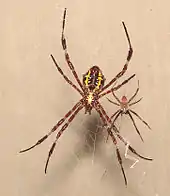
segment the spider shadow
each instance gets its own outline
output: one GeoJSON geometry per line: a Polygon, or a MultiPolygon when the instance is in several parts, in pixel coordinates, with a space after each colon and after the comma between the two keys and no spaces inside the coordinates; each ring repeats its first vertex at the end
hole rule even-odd
{"type": "MultiPolygon", "coordinates": [[[[77,134],[79,134],[79,143],[73,147],[73,152],[75,156],[71,153],[67,153],[67,156],[64,157],[64,159],[60,159],[60,161],[54,159],[55,164],[51,166],[47,174],[43,179],[41,183],[41,187],[36,193],[37,196],[39,195],[44,196],[48,194],[55,192],[59,194],[62,190],[63,184],[67,185],[72,177],[74,177],[74,171],[79,163],[82,164],[78,160],[82,160],[87,158],[91,160],[94,150],[95,145],[95,158],[99,157],[100,163],[105,170],[106,169],[107,174],[103,179],[101,175],[101,183],[105,182],[117,192],[121,191],[123,195],[127,193],[127,189],[124,183],[124,180],[122,175],[121,170],[118,164],[116,155],[115,151],[115,147],[110,138],[109,141],[112,146],[112,150],[113,156],[108,158],[103,151],[102,144],[105,137],[106,130],[102,128],[102,125],[100,119],[97,115],[91,115],[87,120],[83,122],[84,127],[81,132],[79,128],[83,126],[82,125],[77,128],[77,134]],[[76,160],[76,155],[78,159],[76,160]]],[[[126,170],[129,166],[129,161],[123,157],[123,150],[124,149],[120,148],[123,164],[126,174],[127,180],[129,172],[126,170]]],[[[135,192],[138,196],[138,190],[129,183],[128,186],[128,190],[131,192],[135,192]]],[[[108,145],[106,142],[104,145],[108,145]]],[[[104,169],[103,171],[104,174],[104,169]]]]}
{"type": "Polygon", "coordinates": [[[103,140],[105,137],[103,130],[102,123],[100,118],[97,114],[93,114],[92,116],[91,114],[83,124],[85,128],[80,133],[80,141],[77,145],[75,151],[76,156],[80,159],[87,158],[88,158],[92,155],[96,157],[97,156],[99,156],[102,152],[102,146],[103,140]]]}
{"type": "MultiPolygon", "coordinates": [[[[42,188],[37,191],[35,195],[40,195],[42,196],[54,191],[60,191],[60,190],[63,185],[63,184],[67,184],[67,182],[72,176],[77,166],[83,159],[88,158],[92,159],[92,157],[95,147],[95,156],[100,153],[101,150],[100,145],[103,139],[102,126],[100,119],[96,114],[90,116],[86,116],[85,121],[75,130],[77,133],[79,137],[78,138],[78,143],[70,148],[73,153],[68,152],[64,154],[64,158],[57,158],[53,157],[53,164],[55,161],[55,164],[51,165],[50,166],[47,172],[47,176],[44,176],[43,181],[42,179],[41,186],[42,188]],[[84,126],[83,130],[82,126],[84,126]]],[[[57,154],[57,149],[56,152],[57,154]]]]}

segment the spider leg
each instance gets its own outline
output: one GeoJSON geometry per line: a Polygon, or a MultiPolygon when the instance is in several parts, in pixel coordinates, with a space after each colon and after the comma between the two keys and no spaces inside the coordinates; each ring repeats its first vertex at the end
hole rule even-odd
{"type": "Polygon", "coordinates": [[[116,100],[120,103],[121,103],[119,99],[115,94],[113,90],[112,93],[116,100]]]}
{"type": "MultiPolygon", "coordinates": [[[[111,136],[112,140],[116,147],[116,152],[118,160],[119,163],[122,171],[123,176],[125,181],[125,185],[127,185],[127,181],[126,177],[122,163],[122,160],[119,150],[117,143],[117,141],[111,130],[112,129],[107,128],[107,131],[110,136],[111,136]]],[[[111,122],[109,118],[101,105],[98,103],[98,107],[96,107],[96,110],[99,114],[104,123],[108,122],[109,121],[111,122]],[[107,122],[106,120],[107,118],[107,122]]]]}
{"type": "Polygon", "coordinates": [[[138,82],[138,89],[137,87],[136,91],[133,96],[129,99],[128,103],[130,103],[136,96],[139,91],[139,79],[138,82]]]}
{"type": "Polygon", "coordinates": [[[122,162],[122,160],[119,150],[117,143],[117,141],[114,135],[113,134],[113,133],[109,127],[107,130],[109,135],[111,136],[112,140],[116,147],[116,152],[118,161],[122,171],[123,176],[125,181],[125,185],[127,185],[127,181],[125,173],[122,162]]]}
{"type": "Polygon", "coordinates": [[[45,140],[55,131],[56,131],[57,128],[62,124],[63,124],[66,119],[79,107],[80,107],[80,106],[82,102],[82,98],[78,103],[74,105],[74,107],[63,117],[65,118],[60,119],[56,125],[52,128],[50,132],[37,141],[35,144],[28,148],[20,151],[19,153],[22,153],[30,150],[35,147],[39,145],[45,140]]]}
{"type": "Polygon", "coordinates": [[[129,106],[135,105],[136,104],[140,102],[143,98],[143,97],[138,100],[129,104],[129,106]]]}
{"type": "Polygon", "coordinates": [[[108,123],[111,124],[111,130],[112,128],[115,132],[116,134],[118,132],[119,133],[118,129],[117,128],[114,124],[115,123],[112,123],[111,119],[110,119],[102,106],[98,101],[97,103],[98,109],[96,106],[95,110],[96,109],[98,113],[101,112],[102,112],[102,118],[103,116],[102,120],[104,118],[106,125],[108,125],[108,123]]]}
{"type": "Polygon", "coordinates": [[[56,144],[56,143],[60,137],[63,133],[64,131],[72,121],[78,113],[84,106],[82,105],[78,107],[70,117],[68,120],[68,122],[64,124],[58,133],[57,132],[56,138],[51,147],[49,152],[45,167],[45,174],[47,171],[47,169],[50,158],[55,148],[56,144]]]}
{"type": "Polygon", "coordinates": [[[128,110],[127,113],[132,121],[133,124],[138,134],[143,142],[144,142],[144,141],[141,135],[139,130],[138,129],[134,120],[130,112],[128,110]]]}
{"type": "Polygon", "coordinates": [[[108,101],[117,106],[120,106],[118,103],[114,102],[108,98],[107,99],[108,101]]]}
{"type": "Polygon", "coordinates": [[[145,123],[147,122],[143,120],[137,113],[130,109],[129,111],[130,111],[140,119],[151,131],[151,127],[147,124],[149,123],[145,123]]]}
{"type": "Polygon", "coordinates": [[[115,122],[115,120],[118,118],[119,115],[121,114],[121,109],[117,110],[110,118],[111,119],[116,115],[116,116],[113,122],[115,122]],[[117,114],[117,115],[116,114],[117,114]]]}
{"type": "Polygon", "coordinates": [[[52,54],[50,55],[53,61],[59,72],[69,84],[83,96],[83,94],[81,90],[74,84],[73,84],[71,80],[70,82],[70,80],[63,72],[61,68],[60,68],[52,54]]]}
{"type": "MultiPolygon", "coordinates": [[[[145,160],[152,161],[153,159],[152,158],[148,158],[143,156],[136,152],[136,151],[130,144],[129,147],[128,147],[131,152],[137,156],[145,160]]],[[[118,129],[116,132],[117,137],[125,144],[126,147],[128,144],[128,142],[120,135],[118,129]]],[[[117,129],[114,125],[116,131],[116,129],[117,129]]]]}
{"type": "Polygon", "coordinates": [[[116,91],[117,90],[130,81],[135,75],[134,73],[133,75],[129,77],[129,78],[125,80],[120,84],[113,88],[99,95],[99,99],[100,98],[106,95],[107,94],[111,93],[112,91],[116,91]]]}
{"type": "Polygon", "coordinates": [[[63,49],[65,53],[65,58],[69,67],[73,74],[76,80],[80,86],[82,90],[84,89],[82,84],[78,76],[72,63],[70,60],[69,54],[68,54],[67,50],[67,46],[66,39],[64,33],[65,26],[66,16],[66,10],[67,10],[65,7],[63,18],[62,32],[61,41],[63,49]]]}
{"type": "Polygon", "coordinates": [[[98,111],[96,112],[101,112],[103,117],[102,119],[102,121],[104,117],[104,120],[108,126],[108,123],[112,123],[111,119],[109,117],[105,111],[102,105],[97,101],[96,103],[98,103],[96,105],[98,106],[94,108],[98,111]]]}
{"type": "Polygon", "coordinates": [[[133,52],[133,51],[129,35],[126,27],[124,22],[122,22],[125,32],[126,36],[128,41],[129,49],[126,61],[126,63],[125,63],[123,68],[121,72],[120,72],[115,76],[116,77],[112,79],[108,84],[104,86],[102,90],[101,89],[100,93],[106,89],[110,86],[122,76],[123,76],[126,71],[127,71],[128,65],[131,59],[133,52]]]}
{"type": "MultiPolygon", "coordinates": [[[[119,116],[121,114],[121,110],[120,109],[115,112],[112,116],[109,118],[112,119],[116,115],[116,116],[113,122],[113,125],[116,120],[119,116]],[[117,114],[117,115],[116,114],[117,114]]],[[[107,137],[106,142],[108,141],[109,133],[107,137]]]]}
{"type": "Polygon", "coordinates": [[[127,140],[128,144],[126,145],[125,154],[125,158],[129,159],[135,162],[130,166],[130,168],[134,168],[134,166],[140,161],[134,157],[133,157],[129,155],[128,154],[129,146],[130,144],[127,140]]]}

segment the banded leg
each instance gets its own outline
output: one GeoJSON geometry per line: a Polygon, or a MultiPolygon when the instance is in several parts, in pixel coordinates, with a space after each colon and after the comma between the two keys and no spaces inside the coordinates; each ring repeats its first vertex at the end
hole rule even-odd
{"type": "MultiPolygon", "coordinates": [[[[115,115],[115,118],[113,122],[111,123],[114,124],[114,123],[121,113],[121,110],[120,109],[116,111],[110,118],[110,119],[114,118],[115,115]]],[[[109,137],[109,133],[106,140],[107,143],[109,137]]]]}
{"type": "Polygon", "coordinates": [[[130,112],[128,110],[127,113],[132,121],[133,124],[138,134],[143,142],[144,142],[144,141],[141,135],[139,130],[138,129],[134,120],[130,112]]]}
{"type": "Polygon", "coordinates": [[[105,120],[108,126],[108,122],[110,125],[112,122],[107,114],[101,104],[97,101],[97,107],[94,109],[96,109],[98,113],[100,111],[101,112],[103,117],[105,120]],[[97,110],[97,109],[98,109],[99,110],[97,110]]]}
{"type": "Polygon", "coordinates": [[[64,124],[58,133],[57,132],[56,138],[51,147],[49,152],[45,167],[45,174],[47,171],[47,169],[50,158],[55,148],[57,140],[58,140],[63,133],[64,131],[72,121],[78,113],[84,106],[82,105],[78,107],[70,117],[68,120],[68,122],[64,124]]]}
{"type": "Polygon", "coordinates": [[[116,91],[117,90],[127,83],[134,77],[135,77],[135,74],[133,74],[133,75],[129,77],[129,78],[125,80],[120,84],[113,88],[99,95],[99,99],[100,98],[106,95],[111,93],[112,91],[116,91]]]}
{"type": "Polygon", "coordinates": [[[63,49],[65,53],[65,58],[68,65],[74,76],[76,80],[80,86],[82,90],[84,89],[82,84],[78,76],[72,63],[70,59],[69,55],[67,51],[67,46],[66,39],[64,33],[65,26],[66,14],[66,9],[65,7],[63,18],[62,33],[61,41],[63,49]]]}
{"type": "Polygon", "coordinates": [[[106,120],[106,123],[107,121],[110,125],[111,123],[111,130],[112,128],[115,132],[116,134],[118,132],[119,133],[118,129],[117,128],[114,124],[114,122],[113,124],[110,118],[109,118],[101,104],[98,102],[98,106],[101,112],[102,112],[102,117],[103,115],[106,120]]]}
{"type": "Polygon", "coordinates": [[[63,72],[61,68],[60,68],[52,54],[50,55],[53,61],[59,72],[69,84],[83,96],[83,94],[81,90],[74,84],[72,82],[63,72]]]}
{"type": "MultiPolygon", "coordinates": [[[[110,128],[107,128],[108,135],[110,135],[114,144],[116,147],[116,152],[118,161],[122,171],[125,182],[126,186],[127,185],[127,181],[126,177],[122,163],[122,161],[119,150],[117,143],[117,141],[112,132],[110,128]]],[[[101,105],[99,103],[99,107],[96,108],[96,109],[104,123],[104,124],[108,122],[109,118],[109,116],[107,121],[106,122],[107,116],[107,115],[101,105]]]]}
{"type": "MultiPolygon", "coordinates": [[[[101,112],[102,117],[105,119],[106,123],[107,126],[109,124],[107,123],[111,124],[111,125],[114,131],[114,127],[116,126],[112,126],[112,123],[111,118],[109,118],[101,104],[98,102],[98,106],[99,110],[98,112],[100,113],[101,112]]],[[[108,139],[109,133],[106,140],[107,143],[108,139]]],[[[118,131],[117,127],[115,131],[118,131]]]]}
{"type": "Polygon", "coordinates": [[[151,128],[146,121],[143,120],[137,113],[130,109],[128,110],[131,112],[141,120],[151,131],[151,128]]]}
{"type": "Polygon", "coordinates": [[[116,147],[116,152],[118,161],[122,171],[123,176],[125,181],[125,185],[127,185],[127,180],[123,166],[122,161],[122,160],[119,150],[117,143],[117,141],[114,135],[113,134],[113,133],[109,127],[108,130],[107,128],[108,133],[112,139],[113,142],[116,147]]]}
{"type": "Polygon", "coordinates": [[[65,118],[60,119],[56,125],[52,128],[50,132],[37,141],[35,144],[28,148],[20,151],[19,153],[22,153],[30,150],[39,145],[45,140],[54,132],[55,132],[60,125],[63,124],[66,119],[79,107],[80,107],[81,103],[82,100],[81,100],[75,105],[74,106],[64,117],[65,118]]]}
{"type": "Polygon", "coordinates": [[[100,93],[102,92],[109,87],[122,76],[123,76],[126,71],[127,71],[128,65],[131,59],[133,52],[133,51],[129,35],[126,27],[124,22],[122,22],[125,32],[126,36],[128,41],[129,49],[126,61],[126,63],[125,63],[123,68],[122,71],[117,74],[114,79],[113,79],[105,86],[103,88],[100,92],[100,93]]]}

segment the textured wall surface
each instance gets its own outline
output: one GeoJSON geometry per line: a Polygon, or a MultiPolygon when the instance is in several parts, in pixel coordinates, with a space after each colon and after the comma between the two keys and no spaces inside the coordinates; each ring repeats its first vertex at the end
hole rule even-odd
{"type": "MultiPolygon", "coordinates": [[[[1,154],[0,158],[1,182],[0,195],[12,196],[89,196],[93,195],[104,196],[165,196],[170,195],[170,158],[169,154],[170,142],[169,102],[170,98],[169,88],[170,80],[170,22],[169,1],[152,0],[134,1],[89,0],[83,1],[78,0],[24,1],[19,0],[11,1],[7,0],[1,4],[0,19],[0,71],[0,144],[1,154]],[[140,159],[133,169],[129,168],[134,162],[125,158],[125,145],[119,144],[124,167],[129,185],[125,187],[124,180],[116,157],[115,148],[110,138],[106,144],[106,134],[100,130],[100,120],[97,113],[93,109],[92,116],[85,115],[83,110],[79,113],[57,143],[55,150],[50,161],[47,174],[44,174],[44,167],[48,152],[55,137],[55,133],[41,145],[27,153],[19,154],[20,150],[29,147],[50,130],[80,98],[79,94],[65,82],[55,67],[50,57],[52,53],[61,67],[71,80],[75,81],[65,61],[61,43],[61,32],[63,11],[66,6],[68,10],[65,33],[68,41],[68,50],[80,78],[93,65],[98,65],[102,70],[107,82],[113,78],[122,68],[125,62],[128,50],[128,46],[121,20],[125,22],[129,32],[134,50],[134,54],[127,72],[117,83],[135,73],[136,77],[117,92],[118,97],[124,95],[129,97],[136,91],[138,79],[141,83],[138,98],[143,97],[143,101],[132,107],[151,125],[152,131],[148,130],[146,126],[136,118],[136,123],[144,139],[143,144],[128,117],[123,117],[117,122],[121,133],[140,154],[155,159],[151,162],[140,159]]],[[[116,111],[117,107],[108,102],[105,97],[100,100],[109,116],[116,111]]],[[[106,97],[114,100],[111,94],[106,97]]]]}

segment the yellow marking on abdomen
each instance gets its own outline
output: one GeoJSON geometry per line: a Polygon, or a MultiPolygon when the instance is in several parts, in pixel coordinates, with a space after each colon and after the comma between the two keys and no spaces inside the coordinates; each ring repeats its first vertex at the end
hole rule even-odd
{"type": "Polygon", "coordinates": [[[101,85],[101,81],[104,79],[102,79],[102,75],[99,71],[98,78],[98,83],[95,89],[96,90],[98,90],[99,89],[101,85]]]}
{"type": "Polygon", "coordinates": [[[88,86],[88,82],[90,75],[91,72],[89,70],[88,73],[85,77],[86,77],[85,81],[85,85],[88,86]]]}

